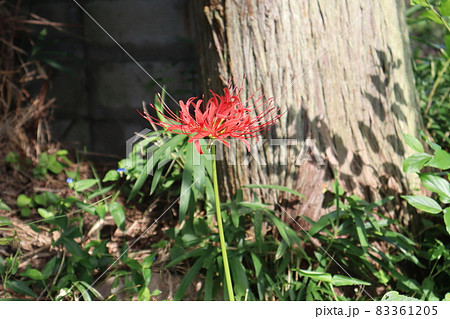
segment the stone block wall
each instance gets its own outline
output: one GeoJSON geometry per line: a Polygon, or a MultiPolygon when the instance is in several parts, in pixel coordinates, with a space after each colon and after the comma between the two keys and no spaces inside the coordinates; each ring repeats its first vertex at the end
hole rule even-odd
{"type": "MultiPolygon", "coordinates": [[[[87,14],[72,0],[40,0],[25,2],[24,8],[48,20],[67,24],[66,31],[62,32],[49,28],[46,40],[51,49],[63,54],[55,55],[55,59],[70,71],[66,72],[56,70],[52,71],[50,97],[57,97],[52,128],[54,138],[62,142],[67,146],[99,153],[114,155],[120,158],[125,157],[125,141],[135,133],[149,126],[148,122],[141,118],[137,111],[142,109],[143,102],[147,105],[154,101],[155,94],[162,91],[148,75],[149,74],[165,87],[169,94],[177,101],[198,94],[198,88],[196,84],[194,38],[191,15],[188,0],[76,0],[86,10],[87,14]],[[115,41],[119,43],[136,61],[127,56],[115,41]],[[99,26],[87,15],[89,14],[98,22],[99,26]]],[[[176,105],[168,97],[167,104],[176,105]]]]}

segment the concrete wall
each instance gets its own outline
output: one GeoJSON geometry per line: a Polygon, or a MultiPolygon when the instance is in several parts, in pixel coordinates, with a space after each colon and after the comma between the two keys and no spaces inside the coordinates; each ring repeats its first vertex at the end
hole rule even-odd
{"type": "MultiPolygon", "coordinates": [[[[64,52],[66,56],[54,56],[62,65],[69,68],[71,72],[52,71],[52,84],[50,95],[56,97],[55,119],[52,126],[53,137],[69,146],[94,152],[117,155],[121,158],[125,156],[125,141],[135,133],[147,127],[149,123],[142,119],[136,110],[142,110],[142,100],[147,104],[154,101],[155,93],[162,91],[137,64],[121,50],[117,44],[71,0],[39,0],[26,3],[31,11],[49,20],[69,24],[65,33],[50,29],[46,38],[49,46],[55,51],[64,52]]],[[[120,44],[129,52],[145,70],[161,84],[165,84],[167,90],[177,101],[198,94],[196,83],[194,41],[192,22],[188,0],[92,0],[88,1],[76,0],[120,44]]]]}

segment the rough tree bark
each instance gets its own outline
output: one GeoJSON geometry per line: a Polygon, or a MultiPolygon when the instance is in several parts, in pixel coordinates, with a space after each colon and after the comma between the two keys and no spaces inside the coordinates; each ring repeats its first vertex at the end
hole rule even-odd
{"type": "MultiPolygon", "coordinates": [[[[423,127],[416,99],[412,72],[408,32],[406,27],[403,0],[288,1],[260,0],[237,1],[225,0],[198,1],[195,6],[202,84],[206,93],[208,89],[221,90],[230,78],[239,80],[245,75],[243,99],[259,88],[266,97],[274,97],[278,106],[286,113],[265,138],[267,144],[282,138],[297,140],[299,144],[283,147],[270,145],[260,149],[261,157],[268,165],[259,165],[255,159],[251,160],[249,166],[241,165],[246,155],[244,151],[226,155],[228,160],[220,163],[225,184],[224,191],[229,195],[242,185],[259,183],[284,185],[297,190],[307,198],[298,204],[298,199],[279,193],[278,200],[284,200],[296,216],[303,214],[315,219],[319,217],[324,198],[324,190],[329,189],[336,168],[339,182],[345,189],[370,201],[392,194],[407,192],[417,182],[402,174],[402,160],[411,153],[402,141],[402,132],[418,136],[418,130],[423,127]],[[298,155],[302,152],[302,141],[313,139],[326,165],[321,166],[314,160],[299,161],[298,155]],[[237,157],[237,165],[230,165],[232,155],[237,157]]],[[[266,198],[272,196],[262,192],[266,198]]]]}

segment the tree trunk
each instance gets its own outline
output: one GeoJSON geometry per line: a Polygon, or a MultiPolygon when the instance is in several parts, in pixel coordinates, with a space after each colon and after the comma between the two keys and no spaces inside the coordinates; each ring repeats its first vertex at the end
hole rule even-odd
{"type": "MultiPolygon", "coordinates": [[[[244,76],[243,101],[260,87],[265,97],[274,97],[276,104],[285,114],[264,138],[265,147],[259,149],[259,161],[251,156],[249,165],[245,165],[246,152],[225,153],[226,160],[219,163],[224,180],[224,191],[229,195],[242,185],[253,184],[275,184],[290,187],[305,195],[306,199],[300,201],[292,195],[279,192],[277,199],[289,207],[291,214],[307,216],[316,220],[320,217],[325,194],[334,178],[334,170],[338,172],[337,178],[344,189],[369,201],[409,191],[417,182],[402,174],[402,160],[411,153],[403,142],[402,133],[414,135],[423,127],[416,98],[403,0],[289,1],[258,0],[236,1],[215,0],[205,1],[197,0],[195,4],[202,84],[205,92],[209,89],[220,91],[231,77],[239,83],[244,76]],[[326,164],[321,165],[319,154],[326,164]]],[[[261,191],[264,198],[273,203],[274,192],[261,191]]]]}

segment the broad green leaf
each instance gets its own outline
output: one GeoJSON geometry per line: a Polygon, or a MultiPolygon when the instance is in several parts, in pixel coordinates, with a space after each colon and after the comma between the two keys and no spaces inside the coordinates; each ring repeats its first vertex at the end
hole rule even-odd
{"type": "Polygon", "coordinates": [[[69,253],[76,257],[82,258],[85,257],[85,254],[78,243],[73,240],[73,239],[63,236],[61,239],[65,248],[66,248],[69,253]]]}
{"type": "Polygon", "coordinates": [[[6,282],[6,287],[11,290],[17,293],[24,295],[31,296],[35,298],[39,298],[38,297],[35,293],[29,286],[29,285],[22,281],[16,280],[9,280],[7,281],[6,282]]]}
{"type": "Polygon", "coordinates": [[[442,0],[439,6],[438,7],[441,14],[441,15],[446,16],[450,16],[450,0],[442,0]]]}
{"type": "Polygon", "coordinates": [[[422,184],[425,188],[442,196],[450,197],[450,183],[445,179],[441,177],[436,176],[432,174],[419,174],[422,184]]]}
{"type": "Polygon", "coordinates": [[[330,225],[333,220],[333,223],[336,219],[337,217],[337,213],[338,212],[334,211],[325,215],[324,215],[315,223],[313,225],[308,232],[309,236],[313,236],[324,228],[330,225]]]}
{"type": "Polygon", "coordinates": [[[438,203],[434,200],[428,197],[421,195],[416,195],[412,196],[400,196],[405,199],[408,203],[416,208],[429,213],[436,214],[442,211],[442,209],[438,203]]]}
{"type": "Polygon", "coordinates": [[[142,268],[150,268],[153,263],[154,259],[157,254],[158,253],[154,253],[144,258],[141,264],[142,264],[142,268]]]}
{"type": "Polygon", "coordinates": [[[424,7],[429,7],[429,5],[426,0],[410,0],[410,4],[413,5],[420,5],[424,7]]]}
{"type": "Polygon", "coordinates": [[[11,221],[7,218],[3,216],[0,216],[0,227],[8,226],[12,225],[11,221]]]}
{"type": "Polygon", "coordinates": [[[446,229],[450,236],[450,207],[448,207],[444,209],[444,220],[446,227],[446,229]]]}
{"type": "Polygon", "coordinates": [[[31,214],[31,209],[29,207],[25,207],[21,209],[20,212],[21,216],[24,217],[29,217],[31,214]]]}
{"type": "Polygon", "coordinates": [[[433,279],[429,277],[428,277],[424,279],[422,283],[422,288],[424,295],[422,298],[428,301],[439,301],[439,298],[437,298],[433,291],[435,286],[435,283],[433,279]]]}
{"type": "Polygon", "coordinates": [[[425,166],[432,159],[432,155],[425,153],[416,153],[409,157],[404,160],[403,165],[403,171],[406,173],[417,172],[425,166]]]}
{"type": "Polygon", "coordinates": [[[11,211],[11,209],[7,204],[3,203],[1,199],[0,200],[0,210],[11,211]]]}
{"type": "Polygon", "coordinates": [[[149,301],[151,296],[150,292],[148,288],[149,287],[144,287],[142,288],[141,288],[138,294],[138,301],[149,301]]]}
{"type": "Polygon", "coordinates": [[[274,189],[291,193],[292,194],[302,198],[305,198],[305,196],[300,193],[299,192],[287,187],[278,185],[263,185],[252,184],[248,185],[242,187],[244,188],[254,188],[259,189],[257,188],[268,189],[274,189]]]}
{"type": "Polygon", "coordinates": [[[415,298],[402,295],[401,295],[396,291],[392,291],[387,293],[383,296],[381,301],[419,301],[419,300],[415,298]]]}
{"type": "Polygon", "coordinates": [[[95,207],[95,214],[101,218],[101,219],[105,219],[106,215],[106,206],[104,204],[100,204],[95,207]]]}
{"type": "Polygon", "coordinates": [[[233,285],[234,291],[237,297],[241,296],[245,296],[247,288],[248,289],[249,289],[249,285],[247,277],[245,270],[245,268],[239,258],[235,257],[230,257],[229,260],[231,276],[233,280],[233,285]]]}
{"type": "Polygon", "coordinates": [[[288,246],[289,246],[287,242],[283,239],[282,239],[276,251],[275,258],[275,260],[277,260],[283,257],[284,253],[285,253],[288,246]]]}
{"type": "Polygon", "coordinates": [[[76,204],[75,205],[82,210],[89,213],[93,215],[96,215],[96,207],[92,204],[85,203],[81,202],[76,202],[76,204]]]}
{"type": "Polygon", "coordinates": [[[30,198],[23,194],[20,194],[17,198],[17,206],[20,208],[29,206],[31,203],[31,198],[30,198]]]}
{"type": "Polygon", "coordinates": [[[261,273],[262,269],[262,264],[258,257],[255,254],[251,253],[251,256],[255,271],[255,275],[258,277],[261,273]]]}
{"type": "Polygon", "coordinates": [[[55,256],[48,262],[46,264],[43,268],[41,272],[43,279],[47,279],[53,274],[57,261],[58,261],[56,256],[55,256]]]}
{"type": "Polygon", "coordinates": [[[341,286],[360,285],[364,285],[369,286],[372,284],[369,282],[365,281],[340,275],[333,275],[331,283],[335,286],[341,286]]]}
{"type": "Polygon", "coordinates": [[[61,172],[64,168],[64,166],[57,160],[56,155],[50,155],[48,161],[48,168],[52,173],[57,174],[61,173],[61,172]]]}
{"type": "Polygon", "coordinates": [[[0,237],[0,245],[9,245],[10,243],[14,241],[15,237],[13,236],[9,236],[5,237],[0,237]]]}
{"type": "Polygon", "coordinates": [[[450,154],[443,150],[437,150],[434,154],[434,158],[431,159],[427,164],[427,166],[432,167],[434,167],[442,170],[446,170],[450,169],[450,154]]]}
{"type": "Polygon", "coordinates": [[[117,181],[118,180],[120,176],[118,172],[115,170],[109,170],[106,174],[102,181],[103,182],[113,181],[117,181]]]}
{"type": "Polygon", "coordinates": [[[77,181],[74,183],[74,187],[75,191],[80,192],[84,191],[97,184],[99,180],[95,179],[86,179],[84,180],[77,181]]]}
{"type": "Polygon", "coordinates": [[[425,10],[420,16],[425,17],[439,24],[443,24],[443,23],[440,18],[438,14],[433,11],[429,9],[425,10]]]}
{"type": "Polygon", "coordinates": [[[47,205],[47,196],[44,194],[39,194],[34,196],[34,200],[38,205],[45,206],[47,205]]]}
{"type": "Polygon", "coordinates": [[[415,137],[407,134],[403,134],[404,139],[406,144],[414,150],[419,153],[424,153],[424,149],[420,141],[415,137]]]}
{"type": "Polygon", "coordinates": [[[110,206],[110,212],[116,224],[120,229],[124,230],[125,228],[125,212],[122,207],[118,202],[113,202],[110,206]]]}
{"type": "Polygon", "coordinates": [[[39,270],[31,268],[29,268],[27,269],[19,274],[19,275],[23,277],[27,277],[36,280],[43,280],[44,278],[42,274],[39,270]]]}
{"type": "Polygon", "coordinates": [[[331,274],[323,272],[314,271],[298,269],[296,268],[297,269],[293,269],[293,270],[298,272],[300,275],[308,277],[312,279],[327,282],[332,282],[332,278],[331,274]]]}
{"type": "Polygon", "coordinates": [[[54,214],[43,208],[38,208],[38,211],[39,215],[45,219],[53,218],[54,216],[54,214]]]}

